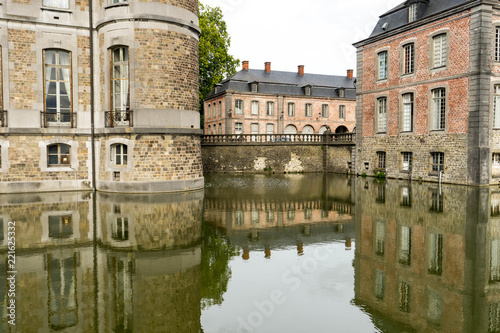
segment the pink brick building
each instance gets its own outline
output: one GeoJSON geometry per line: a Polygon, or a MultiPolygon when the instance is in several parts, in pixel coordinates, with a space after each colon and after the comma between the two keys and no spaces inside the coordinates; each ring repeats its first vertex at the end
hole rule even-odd
{"type": "Polygon", "coordinates": [[[346,76],[340,76],[309,74],[304,72],[304,66],[298,66],[298,72],[271,71],[271,62],[265,62],[265,70],[257,70],[249,69],[249,61],[243,61],[242,71],[216,85],[204,102],[204,129],[206,134],[321,134],[329,127],[332,132],[352,132],[355,127],[355,92],[353,70],[348,70],[346,76]]]}
{"type": "Polygon", "coordinates": [[[355,44],[358,56],[357,85],[357,151],[356,172],[369,174],[383,170],[388,177],[417,179],[467,184],[498,184],[500,179],[500,105],[500,81],[496,73],[500,73],[500,5],[499,1],[433,0],[408,0],[381,16],[371,35],[366,39],[355,44]]]}

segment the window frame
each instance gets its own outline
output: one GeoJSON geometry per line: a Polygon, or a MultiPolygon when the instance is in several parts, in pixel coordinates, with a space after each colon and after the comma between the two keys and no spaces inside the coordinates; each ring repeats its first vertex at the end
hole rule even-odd
{"type": "Polygon", "coordinates": [[[386,96],[378,96],[375,100],[376,109],[375,112],[375,124],[376,134],[386,134],[387,132],[387,121],[388,101],[388,97],[386,96]],[[382,108],[386,111],[383,114],[385,114],[383,122],[381,122],[382,117],[380,115],[382,114],[381,111],[381,101],[385,99],[385,108],[382,108]],[[381,130],[380,123],[385,124],[383,130],[381,130]]]}
{"type": "Polygon", "coordinates": [[[288,117],[295,117],[295,103],[293,102],[288,102],[287,105],[287,113],[288,117]]]}
{"type": "Polygon", "coordinates": [[[492,99],[492,129],[500,129],[500,82],[494,82],[493,84],[492,99]]]}
{"type": "Polygon", "coordinates": [[[449,96],[447,87],[439,86],[437,87],[432,87],[430,90],[430,105],[429,109],[431,114],[429,115],[430,127],[429,125],[430,131],[439,133],[440,132],[444,132],[447,130],[448,122],[448,100],[449,96]],[[435,92],[439,92],[437,91],[444,92],[444,96],[435,96],[435,92]],[[439,110],[436,109],[436,101],[441,100],[439,110]],[[439,114],[439,123],[436,122],[438,114],[439,114]]]}
{"type": "Polygon", "coordinates": [[[376,166],[377,164],[377,170],[386,170],[387,164],[387,153],[384,151],[377,151],[376,153],[377,161],[376,166]]]}
{"type": "MultiPolygon", "coordinates": [[[[115,143],[110,146],[111,151],[110,156],[111,162],[114,166],[119,167],[126,167],[128,164],[128,145],[127,145],[123,143],[115,143]],[[117,163],[118,159],[121,162],[117,163]],[[125,160],[125,163],[122,162],[125,160]],[[120,150],[120,152],[117,151],[120,150]],[[120,149],[117,148],[119,147],[120,149]],[[123,151],[126,150],[125,152],[123,151]]],[[[209,127],[210,129],[210,124],[209,127]]]]}
{"type": "Polygon", "coordinates": [[[494,39],[493,52],[493,58],[494,62],[500,62],[500,23],[497,22],[494,27],[493,32],[494,32],[494,36],[493,41],[494,39]]]}
{"type": "Polygon", "coordinates": [[[433,174],[439,174],[441,170],[442,171],[444,172],[445,166],[445,154],[444,152],[436,151],[432,151],[434,152],[430,152],[431,156],[430,165],[430,173],[433,174]]]}
{"type": "Polygon", "coordinates": [[[388,63],[389,55],[389,50],[381,50],[377,53],[376,72],[376,81],[384,81],[388,80],[389,66],[389,61],[388,63]],[[385,53],[384,72],[385,75],[382,76],[381,73],[382,66],[381,61],[381,55],[385,53]]]}
{"type": "Polygon", "coordinates": [[[401,172],[409,173],[413,168],[413,152],[409,151],[402,151],[401,154],[401,172]],[[407,163],[407,167],[405,167],[405,163],[407,163]],[[404,161],[407,159],[408,159],[408,161],[404,161]]]}
{"type": "Polygon", "coordinates": [[[414,3],[410,5],[409,4],[407,13],[408,15],[408,23],[414,22],[414,21],[418,20],[419,8],[418,3],[414,3]]]}
{"type": "Polygon", "coordinates": [[[260,104],[259,101],[255,100],[252,100],[251,103],[251,115],[259,115],[260,104]],[[253,107],[256,105],[256,108],[253,107]]]}
{"type": "Polygon", "coordinates": [[[105,164],[105,170],[108,172],[130,172],[133,170],[134,162],[134,158],[133,154],[135,145],[135,140],[131,140],[123,138],[113,138],[105,141],[105,150],[106,155],[105,164]],[[117,145],[120,144],[127,146],[127,164],[115,164],[114,159],[115,148],[112,147],[117,145]]]}
{"type": "Polygon", "coordinates": [[[126,45],[115,45],[109,48],[110,78],[110,110],[112,113],[114,118],[113,120],[116,125],[128,125],[129,121],[128,119],[130,110],[131,100],[131,90],[130,84],[131,80],[130,76],[131,72],[130,63],[130,48],[126,45]],[[119,61],[116,61],[114,56],[117,49],[120,53],[120,57],[119,61]],[[115,77],[115,69],[117,66],[120,70],[120,77],[115,77]],[[117,100],[114,98],[120,95],[119,100],[120,106],[116,105],[117,100]],[[120,87],[120,92],[116,91],[117,85],[118,82],[120,87]],[[126,52],[126,60],[123,59],[126,52]],[[126,88],[124,92],[124,84],[126,88]],[[123,74],[126,74],[126,79],[123,74]],[[125,72],[124,68],[126,68],[126,73],[125,72]]]}
{"type": "Polygon", "coordinates": [[[346,105],[345,105],[341,104],[343,105],[339,105],[339,119],[341,120],[345,120],[346,118],[346,105]]]}
{"type": "Polygon", "coordinates": [[[243,115],[244,111],[244,101],[241,99],[236,99],[234,103],[234,114],[237,115],[243,115]]]}
{"type": "Polygon", "coordinates": [[[266,116],[274,116],[275,114],[274,101],[267,101],[266,104],[266,116]]]}
{"type": "Polygon", "coordinates": [[[401,76],[410,76],[415,74],[416,70],[416,65],[417,61],[416,56],[416,40],[407,40],[401,44],[401,76]],[[410,49],[411,46],[411,52],[407,53],[410,49]]]}
{"type": "Polygon", "coordinates": [[[327,104],[322,104],[321,109],[321,117],[324,118],[329,118],[329,105],[327,104]]]}
{"type": "Polygon", "coordinates": [[[234,125],[234,134],[238,135],[243,134],[243,122],[235,122],[234,125]],[[239,127],[240,129],[237,128],[239,127]],[[240,131],[239,133],[237,132],[240,131]]]}
{"type": "Polygon", "coordinates": [[[312,118],[313,116],[313,107],[312,103],[306,103],[305,106],[305,117],[312,118]]]}
{"type": "Polygon", "coordinates": [[[71,146],[65,143],[53,143],[48,145],[47,146],[47,167],[50,168],[56,168],[67,167],[71,165],[71,146]],[[58,162],[55,164],[53,164],[49,161],[51,160],[51,156],[56,156],[58,162]],[[52,147],[56,147],[57,150],[55,155],[50,151],[52,147]],[[62,149],[63,148],[67,148],[67,153],[61,151],[62,149]],[[64,159],[66,159],[66,163],[63,163],[64,159]]]}
{"type": "Polygon", "coordinates": [[[448,67],[449,59],[450,48],[449,46],[450,42],[449,37],[449,29],[445,30],[441,30],[436,32],[430,36],[430,53],[429,57],[430,63],[430,70],[439,70],[444,69],[448,67]],[[439,64],[436,64],[436,42],[438,38],[445,38],[445,42],[441,42],[440,60],[439,64]]]}
{"type": "Polygon", "coordinates": [[[412,133],[414,130],[415,105],[415,91],[406,91],[401,94],[400,113],[400,133],[412,133]],[[411,97],[409,101],[406,101],[405,98],[407,96],[411,97]],[[406,123],[407,119],[409,122],[408,124],[406,123]],[[407,107],[409,104],[409,110],[407,107]]]}

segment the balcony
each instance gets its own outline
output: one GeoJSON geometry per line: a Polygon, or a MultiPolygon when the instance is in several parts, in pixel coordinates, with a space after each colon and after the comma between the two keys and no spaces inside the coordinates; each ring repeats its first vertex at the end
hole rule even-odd
{"type": "Polygon", "coordinates": [[[40,111],[40,123],[42,128],[53,127],[60,127],[77,128],[77,117],[76,112],[50,112],[40,111]]]}
{"type": "Polygon", "coordinates": [[[133,127],[133,111],[131,110],[126,110],[122,111],[105,111],[105,127],[107,128],[120,127],[133,127]]]}

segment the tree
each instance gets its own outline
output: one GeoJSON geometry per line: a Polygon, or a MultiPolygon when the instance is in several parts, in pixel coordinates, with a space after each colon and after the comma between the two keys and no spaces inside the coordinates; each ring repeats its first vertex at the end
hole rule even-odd
{"type": "Polygon", "coordinates": [[[203,100],[210,92],[215,84],[220,82],[226,77],[228,77],[236,73],[236,69],[241,60],[235,58],[227,52],[230,46],[230,39],[221,9],[218,7],[213,8],[199,3],[199,25],[201,30],[201,34],[199,44],[199,87],[200,109],[203,115],[203,100]]]}

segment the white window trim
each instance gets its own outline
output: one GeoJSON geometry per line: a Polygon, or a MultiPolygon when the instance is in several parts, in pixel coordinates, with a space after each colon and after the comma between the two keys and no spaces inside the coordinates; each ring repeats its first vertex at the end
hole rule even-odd
{"type": "Polygon", "coordinates": [[[40,154],[40,166],[41,172],[71,171],[75,172],[78,171],[78,148],[80,142],[61,138],[57,138],[55,139],[51,139],[39,142],[40,154]],[[48,166],[47,151],[47,147],[53,144],[65,144],[70,146],[70,166],[58,166],[52,167],[48,166]]]}
{"type": "Polygon", "coordinates": [[[388,96],[384,95],[380,95],[382,96],[377,96],[375,99],[375,129],[375,134],[386,134],[387,132],[388,126],[388,118],[389,100],[388,96]],[[381,99],[385,99],[385,112],[385,129],[384,131],[380,131],[380,127],[379,123],[380,119],[380,115],[379,110],[380,112],[380,106],[379,102],[381,99]]]}
{"type": "Polygon", "coordinates": [[[450,121],[449,116],[449,112],[450,90],[447,85],[437,85],[429,87],[428,94],[428,100],[429,98],[428,107],[428,126],[429,132],[432,132],[434,134],[447,133],[450,121]],[[444,89],[445,93],[445,125],[443,129],[436,129],[434,125],[434,104],[433,91],[439,89],[444,89]]]}
{"type": "Polygon", "coordinates": [[[120,171],[124,172],[128,172],[132,171],[134,163],[134,159],[133,152],[135,144],[135,140],[130,140],[123,138],[113,138],[105,141],[105,170],[109,172],[116,172],[120,171]],[[116,144],[122,144],[127,145],[127,165],[115,165],[112,161],[111,156],[112,150],[112,146],[116,144]]]}
{"type": "Polygon", "coordinates": [[[259,101],[253,100],[251,102],[251,115],[259,115],[260,105],[259,101]],[[257,107],[255,111],[253,105],[257,105],[257,107]]]}

